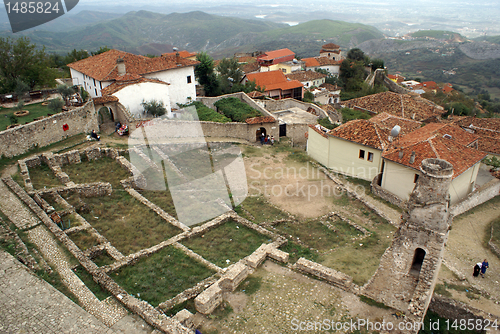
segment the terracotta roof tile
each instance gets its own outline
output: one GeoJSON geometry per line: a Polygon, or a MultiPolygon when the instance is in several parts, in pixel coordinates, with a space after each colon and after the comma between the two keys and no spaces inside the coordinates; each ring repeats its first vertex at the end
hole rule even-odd
{"type": "Polygon", "coordinates": [[[148,82],[157,83],[166,85],[170,85],[167,83],[159,80],[140,77],[140,78],[135,79],[127,80],[116,81],[110,85],[102,89],[101,92],[103,96],[107,95],[111,95],[120,90],[128,86],[141,83],[148,82]]]}
{"type": "Polygon", "coordinates": [[[246,74],[247,80],[251,81],[255,80],[257,86],[264,87],[265,91],[269,91],[279,89],[285,90],[294,88],[303,87],[302,83],[298,81],[294,80],[288,80],[281,70],[275,70],[277,71],[260,72],[256,73],[252,73],[246,74]]]}
{"type": "Polygon", "coordinates": [[[390,132],[396,125],[400,126],[401,130],[399,136],[402,136],[411,132],[421,127],[422,123],[418,121],[406,119],[401,117],[396,116],[386,113],[381,113],[369,119],[369,121],[376,124],[380,127],[390,132]]]}
{"type": "Polygon", "coordinates": [[[251,62],[251,63],[244,64],[240,66],[240,69],[245,73],[250,73],[255,72],[259,70],[260,66],[259,64],[255,62],[251,62]]]}
{"type": "Polygon", "coordinates": [[[316,57],[316,59],[320,65],[320,66],[333,65],[341,65],[342,61],[343,60],[338,61],[331,59],[327,57],[316,57]]]}
{"type": "MultiPolygon", "coordinates": [[[[425,159],[430,158],[437,158],[445,160],[453,165],[454,171],[453,178],[457,177],[470,168],[482,160],[486,155],[485,153],[471,148],[466,147],[453,140],[446,139],[436,135],[405,145],[399,143],[395,143],[386,151],[382,153],[382,157],[386,159],[420,171],[421,162],[425,159]],[[414,157],[412,162],[413,151],[414,157]]],[[[411,136],[411,134],[406,136],[411,136]]]]}
{"type": "Polygon", "coordinates": [[[154,58],[150,58],[129,53],[113,49],[95,56],[90,57],[67,65],[69,67],[90,77],[100,81],[112,81],[118,78],[117,61],[121,57],[124,61],[127,74],[141,75],[177,68],[197,65],[199,62],[182,58],[177,62],[175,56],[163,56],[154,58]]]}
{"type": "Polygon", "coordinates": [[[309,127],[322,136],[326,138],[328,138],[327,134],[316,127],[316,125],[309,125],[309,127]]]}
{"type": "Polygon", "coordinates": [[[283,48],[285,49],[281,49],[272,51],[265,52],[264,55],[257,57],[257,59],[262,60],[271,60],[288,56],[295,56],[295,53],[287,48],[283,48]]]}
{"type": "Polygon", "coordinates": [[[272,123],[276,122],[276,119],[274,117],[268,116],[260,116],[258,117],[248,118],[244,121],[248,124],[253,124],[268,123],[272,123]]]}
{"type": "Polygon", "coordinates": [[[302,82],[320,79],[327,77],[327,75],[318,72],[312,71],[297,71],[286,75],[287,78],[291,80],[297,80],[302,82]]]}
{"type": "Polygon", "coordinates": [[[339,49],[340,49],[340,46],[333,43],[329,43],[322,45],[322,49],[332,50],[339,49]]]}
{"type": "Polygon", "coordinates": [[[370,111],[377,114],[382,112],[386,112],[403,118],[412,119],[419,121],[424,121],[435,118],[439,118],[445,111],[443,108],[435,106],[431,102],[421,98],[418,98],[407,95],[390,92],[385,92],[371,95],[346,101],[342,104],[350,108],[358,107],[362,109],[370,111]]]}
{"type": "MultiPolygon", "coordinates": [[[[197,53],[195,52],[190,52],[186,50],[181,50],[183,51],[178,51],[180,57],[185,58],[193,57],[197,55],[197,53]]],[[[177,52],[170,52],[172,53],[168,53],[162,54],[162,56],[166,55],[167,56],[176,56],[177,52]]]]}
{"type": "Polygon", "coordinates": [[[313,58],[303,58],[302,61],[304,61],[306,67],[315,67],[320,66],[320,64],[316,58],[312,57],[313,58]]]}
{"type": "Polygon", "coordinates": [[[373,123],[368,120],[354,120],[341,125],[338,127],[329,131],[328,134],[332,136],[336,137],[377,149],[382,150],[388,145],[388,139],[389,131],[382,129],[374,123],[373,123]]]}
{"type": "Polygon", "coordinates": [[[95,104],[102,104],[110,102],[117,102],[119,101],[118,97],[111,95],[106,95],[108,96],[104,96],[93,98],[94,105],[95,104]]]}

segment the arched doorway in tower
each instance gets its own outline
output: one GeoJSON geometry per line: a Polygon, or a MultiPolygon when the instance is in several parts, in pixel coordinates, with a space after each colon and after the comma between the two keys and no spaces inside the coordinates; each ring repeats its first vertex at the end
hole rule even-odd
{"type": "Polygon", "coordinates": [[[419,276],[422,266],[426,253],[422,248],[416,248],[415,251],[412,264],[410,271],[410,274],[417,277],[419,276]]]}

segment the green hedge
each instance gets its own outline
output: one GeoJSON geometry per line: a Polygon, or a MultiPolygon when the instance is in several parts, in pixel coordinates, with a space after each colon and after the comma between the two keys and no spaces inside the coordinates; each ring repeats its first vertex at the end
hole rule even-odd
{"type": "Polygon", "coordinates": [[[218,101],[214,104],[222,113],[228,117],[233,121],[238,122],[244,122],[248,118],[262,116],[259,111],[251,107],[245,103],[234,97],[228,97],[218,101]]]}
{"type": "Polygon", "coordinates": [[[215,122],[224,123],[231,122],[231,119],[225,116],[206,106],[203,103],[196,101],[192,103],[187,105],[183,105],[182,107],[193,106],[195,105],[198,116],[199,121],[215,122]]]}

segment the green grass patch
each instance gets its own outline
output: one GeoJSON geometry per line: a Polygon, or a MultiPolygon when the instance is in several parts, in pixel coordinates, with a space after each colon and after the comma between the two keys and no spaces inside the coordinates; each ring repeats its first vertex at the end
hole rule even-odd
{"type": "Polygon", "coordinates": [[[74,271],[75,273],[82,281],[92,292],[98,299],[101,301],[112,295],[110,293],[101,287],[98,283],[94,281],[92,275],[87,272],[82,266],[77,266],[74,271]]]}
{"type": "MultiPolygon", "coordinates": [[[[186,107],[193,106],[196,108],[197,116],[198,120],[201,121],[216,122],[223,123],[231,122],[231,119],[206,106],[202,103],[197,101],[193,102],[193,103],[185,105],[181,105],[181,107],[186,107]]],[[[195,120],[196,119],[195,115],[193,115],[193,119],[195,120]]]]}
{"type": "Polygon", "coordinates": [[[248,228],[230,219],[221,225],[207,232],[203,236],[198,236],[182,241],[185,246],[197,253],[207,260],[215,264],[220,267],[226,267],[237,262],[242,258],[250,254],[258,248],[261,244],[269,242],[269,237],[260,234],[254,230],[248,228]]]}
{"type": "Polygon", "coordinates": [[[348,108],[342,108],[341,110],[343,123],[346,123],[353,120],[360,119],[370,119],[371,115],[367,112],[352,109],[348,108]]]}
{"type": "Polygon", "coordinates": [[[240,205],[235,208],[235,211],[241,216],[247,219],[251,220],[255,223],[259,224],[265,222],[270,222],[282,219],[286,219],[289,218],[288,214],[277,208],[273,206],[262,196],[248,196],[240,205]],[[243,209],[243,208],[247,211],[252,215],[254,219],[251,219],[243,209]]]}
{"type": "Polygon", "coordinates": [[[235,122],[244,122],[248,118],[263,116],[260,112],[253,108],[248,105],[237,98],[233,97],[230,97],[221,99],[214,103],[214,104],[224,115],[230,119],[235,122]]]}
{"type": "Polygon", "coordinates": [[[295,263],[298,259],[302,257],[311,261],[317,262],[318,258],[318,253],[305,246],[299,244],[291,241],[289,241],[281,247],[279,248],[283,251],[289,253],[289,263],[295,263]]]}
{"type": "Polygon", "coordinates": [[[237,287],[237,291],[242,292],[243,292],[248,295],[252,295],[260,289],[262,285],[262,277],[256,276],[248,276],[246,280],[240,284],[238,288],[237,287]]]}
{"type": "Polygon", "coordinates": [[[113,159],[108,157],[101,157],[100,159],[88,161],[83,161],[78,164],[63,165],[62,170],[69,175],[70,180],[78,184],[96,182],[107,182],[111,183],[112,187],[116,188],[120,187],[120,180],[130,177],[130,174],[113,159]]]}
{"type": "Polygon", "coordinates": [[[145,248],[148,248],[174,236],[182,231],[168,223],[150,209],[138,201],[122,189],[115,189],[110,196],[88,198],[82,199],[91,207],[91,212],[87,214],[82,215],[97,231],[108,239],[112,245],[125,255],[133,253],[145,248]]]}
{"type": "Polygon", "coordinates": [[[384,309],[389,309],[391,308],[382,303],[376,301],[370,298],[363,295],[360,295],[360,300],[365,303],[371,306],[373,306],[384,309]]]}
{"type": "Polygon", "coordinates": [[[52,170],[45,164],[43,163],[39,166],[29,168],[29,173],[32,184],[35,189],[43,189],[57,187],[63,185],[56,177],[52,170]]]}
{"type": "Polygon", "coordinates": [[[177,218],[175,207],[170,191],[168,189],[163,191],[159,191],[145,190],[139,191],[145,198],[157,205],[166,212],[172,216],[177,218]]]}
{"type": "Polygon", "coordinates": [[[41,196],[49,205],[50,205],[57,211],[63,211],[65,208],[55,200],[55,196],[54,195],[50,193],[47,193],[41,196]]]}
{"type": "Polygon", "coordinates": [[[75,233],[69,234],[70,239],[83,251],[98,245],[99,243],[96,237],[91,233],[87,230],[83,230],[75,233]]]}
{"type": "Polygon", "coordinates": [[[29,111],[29,115],[25,116],[19,117],[13,116],[13,113],[19,110],[16,108],[0,108],[0,131],[4,130],[11,124],[10,117],[11,115],[17,120],[17,124],[23,125],[29,123],[33,121],[37,118],[43,116],[47,116],[50,114],[56,114],[46,106],[42,106],[42,103],[32,104],[26,105],[21,109],[29,111]]]}
{"type": "Polygon", "coordinates": [[[449,292],[444,284],[436,284],[435,288],[434,289],[434,293],[435,293],[442,296],[451,298],[452,296],[453,295],[449,292]]]}
{"type": "Polygon", "coordinates": [[[187,256],[180,250],[176,249],[171,246],[169,246],[146,258],[143,258],[133,265],[124,267],[120,269],[112,275],[116,282],[130,294],[147,301],[156,308],[160,303],[170,299],[186,289],[191,287],[214,274],[214,272],[187,256]]]}
{"type": "Polygon", "coordinates": [[[299,240],[309,247],[321,252],[330,250],[336,247],[341,247],[346,244],[351,242],[351,239],[362,235],[362,233],[339,219],[329,219],[329,222],[335,227],[336,232],[331,230],[320,222],[316,220],[312,220],[301,222],[286,222],[278,224],[275,227],[281,234],[290,239],[295,240],[299,240]]]}
{"type": "Polygon", "coordinates": [[[233,312],[233,310],[229,303],[227,301],[223,301],[223,303],[212,312],[208,317],[213,320],[220,320],[226,318],[227,316],[233,312]]]}

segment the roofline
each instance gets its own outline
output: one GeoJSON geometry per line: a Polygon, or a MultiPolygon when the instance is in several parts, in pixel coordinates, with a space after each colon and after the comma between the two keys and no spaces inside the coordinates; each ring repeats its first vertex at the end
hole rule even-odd
{"type": "Polygon", "coordinates": [[[327,132],[326,134],[331,137],[333,138],[337,138],[348,142],[354,143],[361,146],[365,147],[369,147],[371,148],[379,151],[382,152],[385,150],[383,149],[376,148],[368,145],[363,144],[350,140],[336,136],[333,135],[327,132]]]}

